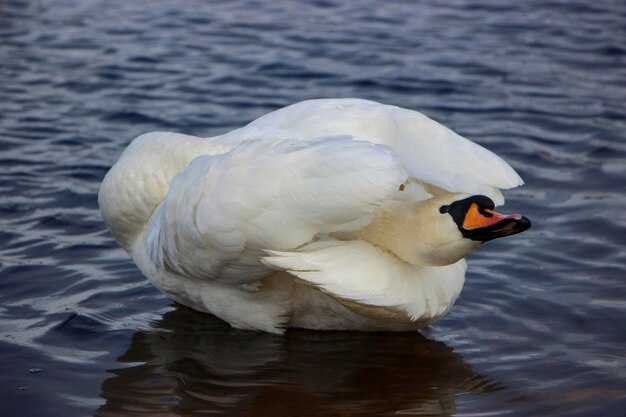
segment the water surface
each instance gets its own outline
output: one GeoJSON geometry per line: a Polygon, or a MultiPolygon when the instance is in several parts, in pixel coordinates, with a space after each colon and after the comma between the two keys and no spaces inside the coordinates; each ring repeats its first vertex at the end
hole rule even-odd
{"type": "Polygon", "coordinates": [[[84,0],[0,1],[0,410],[10,416],[190,416],[207,414],[237,416],[457,415],[471,416],[619,416],[626,410],[626,64],[626,3],[617,1],[436,1],[286,2],[239,1],[135,2],[84,0]],[[226,132],[272,110],[300,100],[319,97],[361,97],[417,109],[503,156],[520,172],[528,186],[507,193],[509,211],[522,212],[534,220],[534,228],[523,235],[488,243],[471,257],[466,286],[453,311],[423,334],[408,334],[292,331],[283,337],[233,330],[217,319],[175,305],[149,285],[106,230],[98,214],[96,195],[101,179],[131,138],[146,131],[169,130],[205,136],[226,132]]]}

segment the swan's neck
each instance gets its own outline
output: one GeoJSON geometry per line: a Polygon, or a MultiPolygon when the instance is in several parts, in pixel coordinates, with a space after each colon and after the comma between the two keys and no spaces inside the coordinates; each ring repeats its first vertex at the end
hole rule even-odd
{"type": "Polygon", "coordinates": [[[149,220],[154,210],[164,199],[169,189],[170,182],[177,173],[185,169],[191,160],[197,156],[207,154],[216,154],[226,152],[229,147],[209,139],[166,132],[154,132],[136,137],[105,177],[101,186],[98,197],[100,209],[104,220],[116,240],[126,251],[130,252],[135,241],[149,220]]]}
{"type": "Polygon", "coordinates": [[[392,254],[411,265],[420,266],[441,266],[453,264],[468,255],[478,246],[478,242],[464,239],[450,216],[439,212],[438,207],[443,200],[450,199],[450,195],[434,198],[420,202],[397,204],[377,210],[373,221],[365,228],[359,232],[359,238],[369,242],[392,254]]]}

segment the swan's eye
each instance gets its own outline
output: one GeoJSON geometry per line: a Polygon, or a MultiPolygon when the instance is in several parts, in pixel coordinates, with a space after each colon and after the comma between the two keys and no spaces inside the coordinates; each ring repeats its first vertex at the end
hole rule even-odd
{"type": "Polygon", "coordinates": [[[493,213],[492,210],[483,208],[479,208],[478,210],[480,214],[481,214],[485,217],[493,217],[493,213]]]}
{"type": "Polygon", "coordinates": [[[439,212],[443,214],[444,213],[448,213],[450,209],[450,206],[446,205],[444,205],[439,208],[439,212]]]}

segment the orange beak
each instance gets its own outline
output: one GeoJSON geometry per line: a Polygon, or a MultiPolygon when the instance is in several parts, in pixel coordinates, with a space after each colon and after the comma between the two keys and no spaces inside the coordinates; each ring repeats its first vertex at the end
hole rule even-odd
{"type": "Polygon", "coordinates": [[[480,209],[476,203],[473,202],[466,214],[463,224],[463,229],[469,230],[492,226],[506,219],[521,220],[523,216],[519,214],[510,214],[508,215],[499,213],[489,209],[480,209]]]}

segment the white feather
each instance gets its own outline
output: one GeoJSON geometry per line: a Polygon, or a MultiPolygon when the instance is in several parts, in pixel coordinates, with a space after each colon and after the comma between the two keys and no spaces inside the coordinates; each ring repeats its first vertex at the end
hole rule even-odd
{"type": "Polygon", "coordinates": [[[384,147],[346,137],[324,137],[305,141],[283,140],[243,142],[225,154],[195,158],[188,167],[174,178],[165,200],[152,217],[148,230],[157,231],[146,236],[146,246],[154,263],[166,263],[174,272],[191,277],[239,284],[256,280],[271,273],[259,260],[263,250],[290,249],[310,242],[317,234],[341,231],[367,226],[373,212],[391,197],[408,176],[393,154],[384,147]]]}
{"type": "Polygon", "coordinates": [[[270,256],[263,258],[264,263],[274,268],[286,271],[334,296],[371,306],[390,307],[403,311],[414,321],[433,321],[447,312],[458,296],[463,286],[466,264],[464,260],[444,267],[417,267],[405,263],[364,241],[340,241],[330,239],[310,244],[293,252],[267,251],[270,256]]]}
{"type": "Polygon", "coordinates": [[[442,188],[450,192],[488,195],[500,206],[505,201],[499,189],[509,189],[523,184],[522,179],[504,160],[486,149],[460,136],[451,130],[422,114],[411,110],[360,99],[319,99],[297,103],[268,114],[243,127],[217,138],[226,143],[236,143],[243,140],[283,137],[304,139],[326,135],[342,134],[388,146],[402,159],[402,163],[411,176],[442,188]]]}

